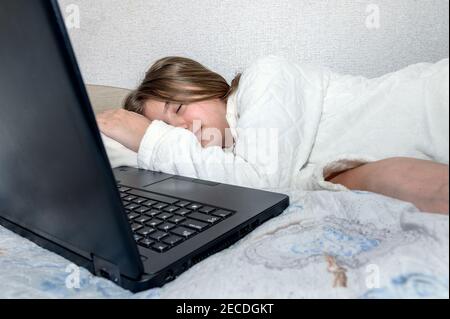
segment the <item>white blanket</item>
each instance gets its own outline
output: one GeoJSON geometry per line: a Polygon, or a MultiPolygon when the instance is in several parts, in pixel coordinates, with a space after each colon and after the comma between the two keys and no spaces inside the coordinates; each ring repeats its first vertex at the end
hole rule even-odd
{"type": "Polygon", "coordinates": [[[95,277],[83,269],[77,270],[68,260],[49,252],[22,238],[0,227],[0,298],[242,298],[449,298],[449,216],[419,213],[412,205],[375,194],[360,192],[340,192],[320,191],[295,193],[287,191],[293,203],[282,215],[267,222],[233,246],[204,260],[161,289],[153,289],[134,295],[116,286],[107,280],[95,277]],[[346,274],[346,287],[334,287],[337,269],[346,274]],[[336,262],[335,267],[327,264],[327,256],[333,256],[336,262]]]}
{"type": "Polygon", "coordinates": [[[231,150],[224,150],[218,147],[202,148],[193,134],[187,130],[172,127],[160,121],[153,121],[143,139],[138,155],[105,137],[107,148],[113,167],[121,165],[138,166],[145,169],[258,188],[278,188],[312,190],[347,190],[342,186],[323,181],[331,173],[355,167],[368,162],[396,156],[404,156],[433,160],[448,164],[449,150],[449,73],[448,58],[435,64],[418,64],[376,79],[336,74],[325,68],[295,64],[276,56],[268,56],[257,61],[244,72],[237,92],[228,101],[228,119],[235,141],[235,147],[231,150]]]}

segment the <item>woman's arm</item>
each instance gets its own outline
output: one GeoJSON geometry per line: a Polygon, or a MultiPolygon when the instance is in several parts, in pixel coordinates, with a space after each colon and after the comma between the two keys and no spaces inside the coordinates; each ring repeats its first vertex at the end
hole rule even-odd
{"type": "Polygon", "coordinates": [[[151,124],[151,121],[145,117],[136,113],[127,111],[122,109],[110,110],[102,113],[97,116],[97,123],[101,132],[108,137],[118,142],[131,151],[138,152],[141,142],[148,128],[151,124]]]}
{"type": "Polygon", "coordinates": [[[359,190],[372,192],[395,198],[412,203],[422,211],[445,214],[449,214],[449,166],[429,161],[400,157],[398,158],[392,158],[371,163],[346,171],[338,175],[331,176],[326,180],[336,184],[340,184],[352,190],[359,190]]]}

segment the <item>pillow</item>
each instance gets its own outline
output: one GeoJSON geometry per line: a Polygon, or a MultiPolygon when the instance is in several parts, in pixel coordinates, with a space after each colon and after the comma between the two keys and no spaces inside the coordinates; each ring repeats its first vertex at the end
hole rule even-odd
{"type": "Polygon", "coordinates": [[[138,168],[137,154],[131,150],[127,148],[118,142],[110,138],[103,134],[101,134],[102,139],[112,168],[115,168],[125,166],[131,167],[138,168]]]}

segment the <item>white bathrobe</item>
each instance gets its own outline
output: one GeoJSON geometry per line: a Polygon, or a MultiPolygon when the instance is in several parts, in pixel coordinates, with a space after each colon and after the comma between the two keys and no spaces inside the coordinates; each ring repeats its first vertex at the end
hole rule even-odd
{"type": "Polygon", "coordinates": [[[323,180],[333,173],[356,167],[366,163],[392,157],[402,156],[426,159],[448,164],[449,152],[449,69],[448,58],[434,64],[427,63],[416,64],[399,71],[374,79],[333,73],[330,69],[292,63],[283,58],[271,55],[257,60],[243,73],[238,91],[230,97],[227,106],[227,117],[235,143],[233,148],[224,150],[218,147],[202,148],[194,134],[184,129],[172,127],[160,121],[152,122],[142,141],[138,155],[105,136],[104,140],[112,166],[128,166],[231,184],[265,189],[346,190],[345,186],[332,184],[323,180]]]}

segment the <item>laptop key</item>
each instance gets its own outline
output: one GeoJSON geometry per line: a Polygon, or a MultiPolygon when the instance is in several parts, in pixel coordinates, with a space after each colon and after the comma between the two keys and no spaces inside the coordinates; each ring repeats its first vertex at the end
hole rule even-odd
{"type": "Polygon", "coordinates": [[[217,216],[222,218],[226,218],[230,216],[231,214],[232,216],[232,212],[223,210],[218,210],[214,212],[213,211],[212,215],[217,216]]]}
{"type": "Polygon", "coordinates": [[[118,188],[119,192],[124,193],[129,191],[130,190],[132,189],[122,186],[118,186],[118,188]]]}
{"type": "Polygon", "coordinates": [[[142,216],[135,219],[134,218],[134,222],[142,224],[144,224],[150,220],[151,218],[147,216],[143,215],[142,216]]]}
{"type": "Polygon", "coordinates": [[[145,202],[141,204],[148,207],[151,207],[159,202],[151,200],[148,200],[145,202]]]}
{"type": "Polygon", "coordinates": [[[160,231],[156,231],[149,235],[150,238],[155,240],[158,241],[159,241],[165,237],[169,235],[168,234],[164,232],[160,231]]]}
{"type": "Polygon", "coordinates": [[[140,197],[142,197],[159,202],[163,202],[171,205],[177,202],[179,200],[177,199],[171,198],[166,196],[160,195],[155,194],[147,192],[134,189],[131,190],[127,193],[140,197]]]}
{"type": "Polygon", "coordinates": [[[195,212],[188,215],[189,217],[190,218],[202,221],[203,222],[213,224],[219,221],[220,219],[220,218],[216,216],[212,216],[196,212],[195,212]]]}
{"type": "Polygon", "coordinates": [[[175,224],[178,224],[184,221],[185,220],[187,219],[181,216],[176,215],[174,216],[167,221],[171,222],[175,224]]]}
{"type": "Polygon", "coordinates": [[[137,199],[132,200],[134,203],[142,205],[140,204],[142,204],[147,201],[147,199],[139,197],[135,198],[137,199]]]}
{"type": "Polygon", "coordinates": [[[171,247],[163,243],[157,243],[152,246],[152,248],[156,251],[162,253],[166,251],[171,247]]]}
{"type": "Polygon", "coordinates": [[[140,207],[138,204],[130,204],[126,206],[125,209],[134,210],[140,207]]]}
{"type": "Polygon", "coordinates": [[[145,227],[137,231],[137,234],[142,235],[140,236],[146,237],[152,233],[156,231],[153,228],[145,227]]]}
{"type": "Polygon", "coordinates": [[[183,208],[189,205],[191,205],[191,202],[185,201],[181,201],[175,204],[175,205],[179,207],[183,208]]]}
{"type": "Polygon", "coordinates": [[[209,224],[195,220],[189,219],[187,219],[187,220],[181,223],[181,225],[191,228],[192,228],[198,231],[202,231],[208,227],[209,225],[209,224]]]}
{"type": "Polygon", "coordinates": [[[193,211],[183,208],[181,209],[180,209],[176,211],[175,210],[175,214],[182,216],[184,216],[192,212],[193,211]]]}
{"type": "Polygon", "coordinates": [[[140,216],[140,215],[133,212],[132,212],[128,214],[128,219],[131,220],[132,220],[140,216]]]}
{"type": "Polygon", "coordinates": [[[156,216],[158,218],[164,220],[166,220],[174,216],[173,215],[173,214],[165,212],[163,213],[162,213],[156,216]]]}
{"type": "Polygon", "coordinates": [[[178,227],[171,230],[171,233],[175,234],[187,239],[188,238],[194,235],[197,232],[194,230],[183,227],[178,227]]]}
{"type": "Polygon", "coordinates": [[[207,214],[209,214],[215,210],[215,208],[206,206],[205,206],[201,208],[200,207],[199,212],[207,214]]]}
{"type": "Polygon", "coordinates": [[[183,238],[175,235],[171,235],[163,239],[163,242],[171,246],[177,245],[179,243],[183,240],[183,238]]]}
{"type": "Polygon", "coordinates": [[[163,223],[164,222],[158,219],[153,219],[146,223],[147,227],[148,226],[155,228],[159,225],[163,223]]]}
{"type": "Polygon", "coordinates": [[[195,203],[190,205],[189,205],[185,208],[192,210],[197,210],[203,207],[202,206],[202,205],[195,203]]]}
{"type": "Polygon", "coordinates": [[[143,206],[140,207],[134,210],[136,212],[140,214],[143,214],[150,210],[151,209],[143,206]]]}
{"type": "Polygon", "coordinates": [[[133,223],[131,226],[132,231],[135,232],[143,227],[143,226],[139,224],[133,223]]]}
{"type": "Polygon", "coordinates": [[[151,210],[146,212],[145,215],[152,217],[153,217],[160,214],[162,212],[160,211],[155,209],[151,209],[151,210]]]}
{"type": "Polygon", "coordinates": [[[142,236],[138,234],[134,234],[134,238],[137,243],[139,241],[144,238],[142,236]]]}
{"type": "Polygon", "coordinates": [[[161,210],[168,206],[168,204],[162,203],[158,203],[154,205],[153,204],[153,208],[160,210],[161,210]]]}
{"type": "Polygon", "coordinates": [[[135,197],[137,196],[130,195],[126,197],[125,196],[124,200],[132,202],[130,201],[132,201],[137,198],[135,197]]]}
{"type": "Polygon", "coordinates": [[[169,206],[165,208],[164,207],[163,211],[171,213],[174,213],[177,209],[178,211],[179,207],[173,206],[169,206]]]}
{"type": "Polygon", "coordinates": [[[154,240],[147,238],[145,238],[138,242],[139,246],[140,245],[147,248],[151,248],[152,246],[155,242],[154,240]]]}
{"type": "Polygon", "coordinates": [[[158,226],[157,228],[163,231],[166,231],[167,232],[175,227],[175,225],[171,223],[165,222],[167,223],[164,223],[158,226]]]}

